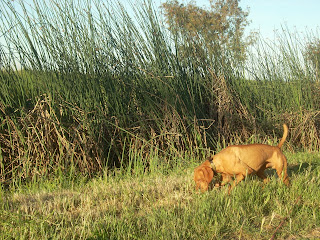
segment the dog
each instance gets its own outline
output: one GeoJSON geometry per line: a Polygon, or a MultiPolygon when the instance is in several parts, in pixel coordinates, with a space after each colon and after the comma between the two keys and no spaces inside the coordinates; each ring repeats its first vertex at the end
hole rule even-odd
{"type": "Polygon", "coordinates": [[[214,175],[221,174],[220,183],[217,183],[221,186],[232,181],[234,176],[235,180],[229,187],[229,192],[241,181],[248,175],[255,174],[266,183],[268,180],[263,171],[268,168],[272,168],[276,170],[278,176],[283,181],[285,185],[289,186],[290,182],[287,172],[287,160],[285,156],[281,151],[281,148],[287,137],[288,133],[288,128],[286,124],[283,124],[284,131],[282,138],[277,146],[272,146],[264,144],[235,145],[229,146],[221,151],[217,154],[208,158],[207,161],[210,162],[214,175]]]}
{"type": "Polygon", "coordinates": [[[194,170],[194,180],[196,184],[196,190],[198,190],[200,189],[202,193],[209,190],[209,185],[211,182],[213,178],[214,173],[209,160],[207,160],[204,162],[194,170]]]}

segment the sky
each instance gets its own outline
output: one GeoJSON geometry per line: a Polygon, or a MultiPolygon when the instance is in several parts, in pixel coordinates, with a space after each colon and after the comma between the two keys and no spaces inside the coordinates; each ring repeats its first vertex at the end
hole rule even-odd
{"type": "MultiPolygon", "coordinates": [[[[262,37],[273,39],[274,35],[274,30],[281,29],[281,26],[285,26],[289,28],[289,30],[296,30],[299,32],[305,32],[307,30],[318,31],[318,36],[320,31],[319,27],[320,25],[320,0],[240,0],[240,6],[244,9],[249,9],[249,16],[248,18],[251,22],[247,29],[248,31],[252,30],[261,32],[262,37]]],[[[209,6],[209,0],[193,0],[198,6],[209,6]]],[[[154,2],[155,6],[159,6],[168,0],[150,0],[154,2]]],[[[102,0],[103,2],[114,1],[124,2],[128,0],[102,0]]],[[[190,0],[178,0],[179,2],[186,3],[190,2],[190,0]]],[[[25,2],[32,2],[32,0],[22,0],[25,2]]],[[[136,0],[130,0],[134,2],[136,0]]]]}
{"type": "MultiPolygon", "coordinates": [[[[305,33],[307,31],[319,32],[320,20],[320,0],[240,0],[240,6],[244,9],[249,8],[249,14],[248,18],[251,22],[247,30],[259,31],[262,37],[272,39],[274,38],[274,30],[279,30],[282,26],[286,26],[290,31],[296,31],[305,33]]],[[[209,0],[194,0],[195,3],[200,6],[209,6],[209,0]]],[[[159,5],[166,0],[154,0],[154,3],[159,5]]],[[[185,0],[179,0],[179,2],[185,3],[190,2],[185,0]]]]}
{"type": "MultiPolygon", "coordinates": [[[[307,33],[319,38],[320,34],[320,0],[240,0],[240,6],[244,9],[249,9],[249,16],[248,18],[251,22],[247,29],[247,34],[251,31],[256,31],[260,32],[262,38],[274,40],[274,30],[281,30],[282,26],[289,29],[290,33],[297,31],[299,33],[307,33]]],[[[209,6],[209,0],[193,0],[198,6],[209,6]]],[[[154,2],[154,6],[160,6],[160,4],[165,2],[168,0],[150,0],[154,2]]],[[[122,2],[128,0],[100,0],[103,1],[117,1],[122,2]]],[[[178,0],[179,2],[187,3],[191,0],[178,0]]],[[[4,43],[3,37],[0,35],[0,44],[4,43]]],[[[32,0],[22,0],[25,2],[32,2],[32,0]]],[[[130,0],[134,2],[136,0],[130,0]]]]}

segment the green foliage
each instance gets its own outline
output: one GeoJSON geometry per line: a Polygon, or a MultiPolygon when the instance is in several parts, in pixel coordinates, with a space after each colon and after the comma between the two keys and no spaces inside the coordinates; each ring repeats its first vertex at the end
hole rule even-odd
{"type": "MultiPolygon", "coordinates": [[[[238,185],[231,195],[227,196],[224,189],[198,194],[193,191],[192,170],[209,152],[209,148],[216,150],[233,143],[267,143],[275,145],[282,133],[282,123],[288,123],[290,130],[286,148],[292,151],[299,149],[318,152],[320,144],[319,128],[320,124],[319,79],[315,62],[305,56],[306,47],[298,36],[285,30],[272,42],[258,41],[247,54],[246,61],[235,61],[230,52],[214,47],[215,39],[204,33],[198,39],[194,28],[190,33],[169,31],[150,2],[133,5],[134,19],[122,5],[97,1],[33,1],[30,5],[23,1],[1,1],[0,31],[7,45],[0,45],[1,68],[0,73],[0,238],[55,239],[85,238],[90,239],[160,239],[236,238],[251,239],[269,239],[282,220],[289,216],[277,234],[278,238],[319,238],[319,154],[311,153],[288,154],[289,170],[292,186],[286,189],[270,172],[271,182],[265,186],[253,177],[238,185]]],[[[237,1],[218,1],[221,5],[210,4],[216,15],[221,11],[221,17],[240,15],[239,33],[235,35],[233,21],[224,43],[232,48],[232,41],[242,34],[241,26],[246,27],[246,13],[237,8],[237,1]],[[224,3],[235,3],[229,10],[224,3]]],[[[188,5],[182,10],[196,11],[203,20],[208,12],[188,5]]],[[[243,55],[241,47],[232,53],[243,55]]]]}
{"type": "Polygon", "coordinates": [[[149,1],[131,4],[132,12],[119,3],[92,1],[34,1],[30,4],[23,1],[1,1],[0,6],[2,10],[0,31],[7,45],[1,47],[0,96],[0,178],[5,184],[25,182],[54,174],[82,174],[90,176],[101,173],[104,168],[126,168],[131,172],[135,162],[146,170],[157,167],[152,162],[155,155],[169,168],[186,161],[185,156],[202,157],[210,151],[231,143],[256,142],[266,142],[266,136],[274,138],[274,143],[281,134],[283,121],[290,126],[289,148],[294,149],[318,150],[320,145],[319,128],[319,82],[311,62],[304,57],[305,46],[296,41],[291,33],[284,31],[276,43],[258,41],[247,54],[247,61],[238,61],[233,54],[243,54],[244,49],[233,48],[233,43],[246,44],[243,35],[247,14],[238,7],[238,1],[221,1],[211,2],[211,7],[208,11],[191,5],[182,6],[174,2],[168,3],[174,10],[195,12],[194,25],[190,26],[185,22],[176,32],[162,22],[162,18],[149,1]],[[207,28],[207,33],[199,28],[207,16],[210,21],[215,21],[213,16],[220,16],[222,22],[212,22],[216,30],[207,28]],[[219,42],[226,47],[215,48],[219,42]],[[190,31],[180,30],[191,27],[190,31]],[[217,30],[219,34],[211,34],[217,30]]]}
{"type": "Polygon", "coordinates": [[[187,58],[192,56],[190,53],[194,52],[194,56],[199,62],[208,58],[212,60],[205,63],[218,66],[221,61],[221,66],[227,63],[227,59],[234,61],[244,61],[246,54],[246,49],[251,42],[244,38],[244,32],[245,28],[248,24],[247,16],[248,12],[239,7],[239,0],[226,0],[210,1],[210,5],[209,9],[202,8],[196,5],[193,1],[185,5],[180,3],[176,0],[161,4],[166,18],[166,22],[171,33],[177,38],[175,41],[182,41],[187,47],[178,49],[179,55],[183,58],[187,58]],[[189,47],[190,51],[186,52],[189,47]]]}
{"type": "Polygon", "coordinates": [[[306,53],[305,53],[308,60],[310,60],[316,72],[318,78],[319,78],[320,70],[320,39],[318,38],[315,39],[308,43],[306,51],[306,53]]]}

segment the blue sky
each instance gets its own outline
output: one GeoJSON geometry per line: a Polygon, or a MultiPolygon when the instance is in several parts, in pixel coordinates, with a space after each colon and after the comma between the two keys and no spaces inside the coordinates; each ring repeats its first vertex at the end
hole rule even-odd
{"type": "MultiPolygon", "coordinates": [[[[249,29],[255,30],[259,30],[263,37],[273,39],[274,35],[274,30],[279,29],[285,25],[291,30],[305,33],[306,31],[319,31],[320,21],[320,0],[240,0],[240,6],[244,9],[249,8],[250,12],[249,15],[249,19],[251,22],[249,29]]],[[[200,6],[209,6],[209,0],[195,0],[196,4],[200,6]]],[[[159,4],[165,2],[165,0],[153,0],[155,4],[159,4]]],[[[185,0],[179,0],[179,2],[185,3],[190,2],[185,0]]]]}
{"type": "MultiPolygon", "coordinates": [[[[263,38],[274,39],[274,30],[281,29],[281,26],[285,26],[289,28],[290,32],[295,31],[306,33],[312,31],[316,36],[320,37],[320,0],[241,0],[240,4],[243,9],[249,8],[249,19],[251,22],[247,30],[255,30],[260,32],[263,38]]],[[[198,6],[209,6],[209,0],[194,0],[198,6]]],[[[157,7],[162,3],[166,2],[166,0],[152,0],[157,7]]],[[[189,0],[179,0],[179,2],[185,3],[189,2],[189,0]]],[[[22,0],[28,3],[33,2],[30,0],[22,0]]],[[[0,44],[4,42],[0,35],[0,44]]],[[[102,0],[105,1],[117,1],[115,0],[102,0]]],[[[119,0],[121,2],[128,0],[119,0]]],[[[136,0],[130,0],[134,2],[136,0]]]]}
{"type": "MultiPolygon", "coordinates": [[[[249,8],[249,19],[251,23],[247,29],[259,30],[263,37],[273,38],[273,33],[275,29],[280,29],[284,24],[291,30],[296,30],[300,32],[305,32],[306,28],[314,31],[319,30],[320,22],[320,0],[241,0],[240,4],[243,9],[249,8]]],[[[200,6],[209,6],[209,0],[194,0],[195,3],[200,6]]],[[[166,0],[152,0],[155,4],[155,6],[159,6],[162,3],[166,2],[166,0]]],[[[187,3],[191,0],[178,0],[178,2],[187,3]]],[[[22,0],[25,2],[33,2],[30,0],[22,0]]],[[[102,0],[105,1],[119,1],[117,0],[102,0]]],[[[119,0],[120,3],[128,0],[119,0]]],[[[130,0],[134,2],[136,0],[130,0]]]]}

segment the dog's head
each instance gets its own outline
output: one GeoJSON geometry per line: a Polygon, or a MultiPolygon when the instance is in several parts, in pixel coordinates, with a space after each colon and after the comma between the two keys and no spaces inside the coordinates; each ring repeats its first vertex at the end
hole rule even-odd
{"type": "Polygon", "coordinates": [[[214,173],[211,167],[211,165],[209,161],[207,159],[206,161],[196,168],[195,167],[194,174],[194,180],[196,184],[196,190],[201,190],[201,192],[203,192],[207,191],[211,182],[213,178],[214,173]]]}

